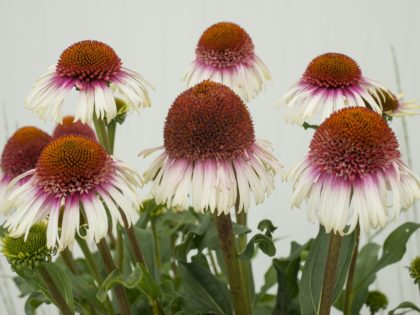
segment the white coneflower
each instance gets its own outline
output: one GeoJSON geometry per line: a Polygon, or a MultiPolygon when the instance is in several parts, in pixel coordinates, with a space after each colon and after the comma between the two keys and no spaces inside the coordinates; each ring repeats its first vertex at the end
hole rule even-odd
{"type": "Polygon", "coordinates": [[[27,236],[32,225],[48,217],[47,242],[49,248],[57,246],[60,251],[68,246],[72,246],[76,233],[84,235],[89,242],[98,242],[107,235],[109,223],[107,218],[111,219],[110,225],[115,232],[117,220],[121,225],[125,225],[120,210],[126,216],[128,225],[135,223],[139,217],[138,212],[140,201],[138,193],[138,189],[141,185],[139,177],[135,171],[106,153],[104,149],[96,142],[83,136],[70,135],[58,138],[45,147],[40,156],[35,169],[29,171],[15,178],[10,184],[6,193],[5,209],[15,208],[14,212],[8,216],[4,226],[9,230],[11,237],[27,236]],[[16,186],[16,182],[31,175],[29,180],[21,186],[16,186]],[[81,233],[82,226],[86,232],[81,233]]]}
{"type": "MultiPolygon", "coordinates": [[[[27,126],[18,129],[8,140],[3,150],[1,157],[0,186],[0,200],[2,200],[7,186],[12,179],[34,168],[41,153],[45,146],[51,141],[51,137],[43,131],[35,127],[27,126]]],[[[18,182],[21,184],[25,181],[25,179],[18,182]]]]}
{"type": "Polygon", "coordinates": [[[254,46],[251,38],[246,31],[236,24],[228,22],[222,22],[213,25],[206,29],[200,38],[196,50],[196,58],[185,74],[184,80],[189,88],[204,80],[210,80],[222,83],[230,88],[246,101],[250,100],[257,96],[267,81],[272,79],[268,69],[261,60],[254,52],[254,46]]]}
{"type": "Polygon", "coordinates": [[[238,211],[247,211],[250,207],[252,195],[257,204],[262,202],[274,187],[274,175],[281,170],[281,166],[271,152],[271,147],[267,142],[255,139],[254,130],[250,114],[242,100],[226,86],[209,81],[205,81],[180,94],[172,105],[167,116],[164,129],[164,147],[147,150],[141,154],[146,155],[159,150],[164,150],[143,175],[146,182],[153,182],[152,193],[157,202],[184,209],[188,208],[190,196],[195,210],[200,212],[209,210],[218,214],[227,213],[237,204],[238,211]]]}
{"type": "Polygon", "coordinates": [[[144,80],[140,74],[123,67],[120,59],[111,47],[99,41],[85,40],[74,44],[63,51],[57,64],[51,67],[49,71],[38,79],[33,89],[26,99],[27,108],[39,114],[40,118],[48,118],[60,123],[62,119],[61,109],[64,98],[75,87],[80,94],[76,109],[75,118],[83,123],[92,123],[94,116],[99,119],[106,119],[110,121],[118,114],[114,96],[115,89],[129,101],[128,105],[130,109],[135,110],[150,106],[150,100],[148,95],[147,88],[150,84],[144,80]]]}
{"type": "Polygon", "coordinates": [[[316,114],[321,114],[321,122],[331,115],[334,112],[342,108],[358,106],[368,106],[373,110],[379,113],[383,113],[379,100],[382,95],[380,95],[380,90],[387,90],[380,84],[363,76],[360,68],[356,62],[351,58],[343,54],[337,53],[327,53],[314,58],[307,67],[301,79],[290,88],[282,98],[281,103],[287,104],[286,120],[300,125],[306,122],[313,123],[316,114]]]}
{"type": "Polygon", "coordinates": [[[316,218],[324,225],[327,232],[350,233],[358,223],[364,231],[385,226],[389,219],[396,219],[402,209],[408,209],[416,198],[420,198],[420,179],[408,169],[402,161],[398,147],[398,141],[382,116],[366,108],[360,106],[341,110],[333,114],[321,124],[314,134],[307,157],[291,171],[288,177],[293,181],[294,187],[292,206],[300,206],[303,200],[307,200],[308,208],[308,217],[311,222],[316,218]]]}

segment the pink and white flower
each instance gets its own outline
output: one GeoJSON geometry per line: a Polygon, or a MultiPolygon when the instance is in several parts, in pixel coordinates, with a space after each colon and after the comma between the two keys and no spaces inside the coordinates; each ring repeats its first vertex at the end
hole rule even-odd
{"type": "Polygon", "coordinates": [[[305,122],[312,123],[319,123],[323,121],[334,112],[343,108],[359,106],[368,107],[378,113],[382,113],[382,108],[379,100],[382,98],[381,91],[388,90],[379,83],[369,79],[362,75],[361,69],[353,59],[343,54],[337,53],[327,53],[314,58],[307,67],[301,79],[290,88],[280,100],[280,104],[287,104],[286,121],[301,125],[305,122]]]}
{"type": "Polygon", "coordinates": [[[274,175],[283,169],[271,152],[270,143],[255,138],[251,117],[243,101],[227,87],[221,84],[209,81],[205,81],[180,94],[172,105],[167,116],[164,129],[164,146],[144,151],[140,154],[146,156],[156,151],[163,151],[144,174],[144,181],[153,183],[151,193],[157,203],[186,210],[190,204],[199,212],[208,211],[219,214],[227,214],[235,205],[237,211],[247,212],[252,202],[252,195],[256,204],[261,203],[274,189],[274,175]]]}
{"type": "Polygon", "coordinates": [[[254,45],[251,38],[246,31],[236,24],[228,22],[222,22],[213,25],[204,31],[199,40],[196,50],[196,58],[187,71],[184,77],[187,87],[191,87],[204,80],[210,80],[221,83],[229,87],[236,93],[246,101],[249,101],[257,96],[264,86],[271,78],[270,72],[258,56],[254,52],[254,45]]]}
{"type": "Polygon", "coordinates": [[[91,123],[95,117],[99,119],[106,119],[109,123],[117,114],[117,109],[114,97],[115,92],[119,93],[128,101],[128,105],[131,110],[137,111],[142,107],[149,107],[150,103],[147,88],[152,86],[139,74],[122,66],[121,60],[110,46],[98,41],[86,40],[74,44],[63,51],[57,64],[50,67],[49,71],[37,80],[33,89],[27,97],[25,102],[27,108],[35,112],[43,119],[48,118],[58,123],[62,121],[62,104],[65,97],[74,87],[81,93],[76,109],[75,118],[83,123],[91,123]]]}
{"type": "MultiPolygon", "coordinates": [[[[0,182],[0,200],[3,201],[4,195],[8,184],[16,177],[34,168],[41,153],[45,146],[51,141],[51,137],[43,131],[35,127],[27,126],[18,129],[8,140],[3,150],[1,157],[0,182]]],[[[16,184],[22,184],[26,181],[24,178],[16,184]]]]}
{"type": "Polygon", "coordinates": [[[402,161],[398,146],[398,141],[382,116],[366,108],[360,106],[341,110],[333,114],[321,124],[314,134],[307,157],[288,174],[288,179],[293,182],[294,190],[292,201],[292,207],[299,207],[305,199],[308,205],[308,220],[313,221],[317,218],[321,224],[325,226],[327,232],[333,231],[340,234],[351,233],[358,223],[364,231],[385,226],[389,220],[396,220],[402,209],[406,210],[410,207],[416,198],[420,198],[420,180],[402,161]]]}
{"type": "Polygon", "coordinates": [[[141,182],[139,175],[125,164],[108,155],[98,143],[88,138],[81,136],[70,135],[61,137],[51,142],[42,152],[35,168],[19,176],[12,180],[6,193],[6,198],[3,209],[15,209],[6,219],[5,226],[13,237],[27,236],[31,227],[38,222],[48,218],[47,245],[50,248],[57,246],[60,251],[67,247],[71,247],[77,234],[86,238],[88,242],[98,242],[108,234],[109,227],[115,233],[117,221],[124,226],[124,215],[129,226],[139,219],[138,208],[141,202],[138,192],[141,182]],[[22,186],[16,185],[20,180],[30,177],[22,186]]]}

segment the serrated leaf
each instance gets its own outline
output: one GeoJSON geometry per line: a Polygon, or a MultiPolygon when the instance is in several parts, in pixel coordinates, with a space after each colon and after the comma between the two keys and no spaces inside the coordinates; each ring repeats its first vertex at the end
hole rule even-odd
{"type": "Polygon", "coordinates": [[[204,313],[217,314],[233,314],[232,303],[230,299],[230,293],[227,288],[226,284],[219,280],[214,275],[204,268],[196,264],[181,262],[178,269],[179,276],[182,281],[180,289],[180,293],[184,298],[186,310],[184,311],[188,314],[204,313]]]}
{"type": "MultiPolygon", "coordinates": [[[[299,301],[302,315],[310,315],[317,314],[320,300],[329,244],[330,234],[326,233],[324,228],[321,226],[318,234],[312,244],[303,269],[299,289],[299,301]]],[[[340,251],[338,260],[336,282],[333,293],[333,301],[335,301],[342,289],[351,259],[351,255],[355,242],[355,232],[351,234],[343,237],[341,241],[340,251]]]]}
{"type": "Polygon", "coordinates": [[[392,310],[388,312],[388,315],[397,315],[396,312],[397,310],[406,309],[417,311],[419,314],[420,312],[420,308],[413,303],[407,301],[405,302],[400,303],[397,307],[392,310]]]}

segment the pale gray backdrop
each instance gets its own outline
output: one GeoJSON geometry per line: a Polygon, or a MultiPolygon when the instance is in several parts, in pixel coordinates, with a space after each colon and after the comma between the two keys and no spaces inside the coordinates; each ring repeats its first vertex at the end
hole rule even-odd
{"type": "MultiPolygon", "coordinates": [[[[389,45],[394,45],[399,59],[403,88],[407,98],[420,98],[420,4],[419,0],[403,1],[366,0],[350,1],[325,0],[321,1],[239,1],[186,1],[86,1],[78,0],[68,1],[46,0],[42,1],[0,0],[0,102],[1,108],[0,139],[2,144],[18,126],[35,125],[51,132],[53,124],[42,121],[34,114],[24,109],[23,101],[36,78],[55,62],[63,49],[75,42],[86,39],[95,39],[110,44],[123,60],[124,65],[141,73],[157,88],[151,96],[153,105],[139,115],[131,115],[118,133],[116,155],[142,172],[152,160],[143,161],[136,156],[141,149],[161,145],[163,123],[170,104],[184,88],[181,78],[186,68],[193,59],[195,46],[202,31],[215,22],[232,21],[242,25],[254,40],[256,51],[272,72],[273,80],[262,94],[249,104],[254,120],[257,137],[273,142],[276,157],[289,169],[306,154],[312,132],[284,123],[283,110],[275,108],[276,101],[302,73],[310,60],[319,54],[331,51],[345,53],[357,60],[366,76],[380,81],[395,90],[395,78],[389,45]]],[[[275,236],[283,239],[277,243],[278,257],[286,255],[291,240],[303,242],[316,234],[317,226],[306,222],[305,209],[290,210],[291,185],[278,178],[275,192],[265,203],[250,210],[250,223],[253,230],[261,219],[270,218],[278,227],[275,236]]],[[[404,268],[413,257],[420,254],[420,247],[413,236],[404,260],[397,268],[391,267],[381,272],[375,286],[387,292],[392,308],[401,300],[410,300],[420,304],[419,294],[404,268]]],[[[420,117],[408,118],[414,169],[420,174],[420,117]]],[[[0,293],[11,292],[18,314],[23,314],[23,304],[9,279],[9,266],[3,261],[3,276],[0,293]]],[[[255,262],[257,288],[260,284],[269,262],[269,258],[259,255],[255,262]]],[[[376,239],[381,241],[385,234],[413,216],[411,212],[394,223],[376,239]]],[[[391,124],[400,139],[402,152],[406,155],[401,132],[401,121],[397,119],[391,124]]],[[[74,95],[66,100],[66,113],[73,113],[75,99],[74,95]]],[[[51,313],[53,308],[46,308],[43,313],[51,313]]]]}

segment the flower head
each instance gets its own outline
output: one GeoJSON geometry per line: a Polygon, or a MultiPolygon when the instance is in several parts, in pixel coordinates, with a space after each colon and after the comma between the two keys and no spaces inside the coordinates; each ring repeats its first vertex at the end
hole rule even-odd
{"type": "Polygon", "coordinates": [[[185,75],[184,80],[189,88],[200,82],[207,79],[225,84],[234,91],[246,101],[253,99],[261,90],[266,82],[271,79],[268,69],[254,52],[254,45],[251,38],[245,30],[236,24],[228,22],[221,22],[211,26],[205,30],[199,40],[196,50],[196,59],[190,67],[185,75]]]}
{"type": "Polygon", "coordinates": [[[55,247],[57,243],[60,250],[72,245],[76,234],[83,228],[88,242],[98,242],[107,235],[109,225],[115,231],[117,221],[124,226],[123,215],[125,215],[130,226],[138,219],[138,207],[140,202],[137,190],[141,185],[139,177],[134,171],[121,162],[108,155],[98,143],[85,137],[72,135],[61,137],[51,142],[42,152],[35,169],[29,171],[13,180],[9,186],[4,207],[7,209],[13,207],[17,209],[6,219],[5,226],[9,230],[12,237],[25,236],[25,240],[31,228],[35,223],[48,217],[47,244],[48,248],[55,247]],[[19,188],[15,187],[16,181],[29,175],[33,176],[19,188]]]}
{"type": "Polygon", "coordinates": [[[368,106],[376,112],[381,113],[382,109],[379,99],[378,89],[385,89],[382,85],[364,77],[358,64],[351,58],[343,54],[337,53],[327,53],[317,57],[310,62],[300,80],[290,88],[282,98],[281,102],[286,103],[288,110],[286,116],[287,120],[300,125],[306,122],[312,121],[318,113],[322,113],[321,122],[337,110],[348,107],[361,106],[368,106]]]}
{"type": "Polygon", "coordinates": [[[366,232],[371,228],[383,227],[387,222],[389,218],[396,219],[402,209],[408,209],[416,198],[420,198],[420,182],[417,176],[410,171],[401,160],[397,139],[381,115],[363,107],[355,107],[341,110],[333,114],[321,124],[315,133],[310,145],[310,150],[306,159],[295,167],[288,176],[294,183],[293,206],[299,206],[305,198],[308,203],[308,218],[312,221],[316,216],[325,227],[327,232],[333,231],[341,234],[345,232],[346,226],[350,218],[350,225],[347,230],[349,234],[355,227],[358,222],[366,232]],[[389,203],[388,194],[392,194],[392,202],[389,203]]]}
{"type": "Polygon", "coordinates": [[[13,178],[24,173],[29,170],[34,168],[41,153],[45,146],[51,141],[51,137],[46,133],[35,127],[26,126],[19,129],[8,140],[3,150],[1,157],[1,170],[0,193],[0,197],[3,198],[6,187],[13,178]]]}
{"type": "MultiPolygon", "coordinates": [[[[251,202],[250,198],[253,194],[256,203],[261,203],[274,187],[273,176],[282,168],[271,153],[270,145],[266,142],[255,139],[252,121],[249,113],[242,100],[227,87],[221,84],[209,81],[205,81],[184,92],[174,101],[167,116],[164,129],[164,150],[145,173],[145,182],[153,181],[152,194],[155,198],[157,203],[163,203],[170,207],[180,207],[184,209],[188,207],[188,196],[192,196],[192,204],[195,210],[201,212],[207,210],[219,213],[228,213],[231,208],[238,204],[237,211],[247,211],[251,202]]],[[[159,149],[160,148],[143,151],[144,156],[159,149]]]]}
{"type": "Polygon", "coordinates": [[[62,121],[61,109],[64,98],[69,91],[75,88],[79,91],[80,97],[76,110],[75,119],[85,123],[91,123],[95,115],[97,119],[106,119],[110,121],[118,114],[113,92],[117,91],[128,99],[130,109],[137,110],[151,105],[146,87],[150,85],[137,73],[122,66],[122,61],[111,47],[99,41],[86,40],[76,43],[64,50],[59,59],[58,63],[45,74],[39,78],[26,100],[27,108],[36,112],[43,118],[50,118],[57,122],[62,121]]]}
{"type": "Polygon", "coordinates": [[[388,299],[385,294],[380,291],[369,291],[365,302],[366,305],[369,309],[372,315],[376,313],[382,309],[386,309],[388,305],[388,299]]]}
{"type": "MultiPolygon", "coordinates": [[[[419,110],[420,106],[415,104],[415,100],[409,100],[407,101],[402,99],[402,95],[394,95],[391,91],[378,88],[376,89],[377,93],[372,95],[381,107],[384,116],[389,119],[392,119],[392,117],[399,117],[407,115],[415,115],[420,113],[419,110]]],[[[365,101],[365,105],[369,108],[369,104],[365,101]]]]}
{"type": "Polygon", "coordinates": [[[46,238],[47,226],[43,221],[32,226],[30,229],[27,239],[25,241],[23,236],[15,238],[11,236],[7,233],[1,237],[0,241],[1,245],[1,251],[11,265],[13,269],[17,271],[23,268],[35,269],[40,264],[51,261],[51,257],[54,253],[54,249],[48,248],[47,245],[47,236],[46,238]]]}
{"type": "Polygon", "coordinates": [[[91,127],[86,124],[84,124],[79,121],[74,121],[74,116],[66,116],[65,118],[64,116],[62,123],[57,125],[53,132],[53,139],[55,139],[65,135],[77,135],[84,136],[91,139],[96,141],[96,137],[95,133],[92,129],[91,127]]]}
{"type": "Polygon", "coordinates": [[[414,283],[416,284],[420,284],[420,256],[417,256],[411,263],[409,269],[410,276],[414,279],[414,283]]]}

